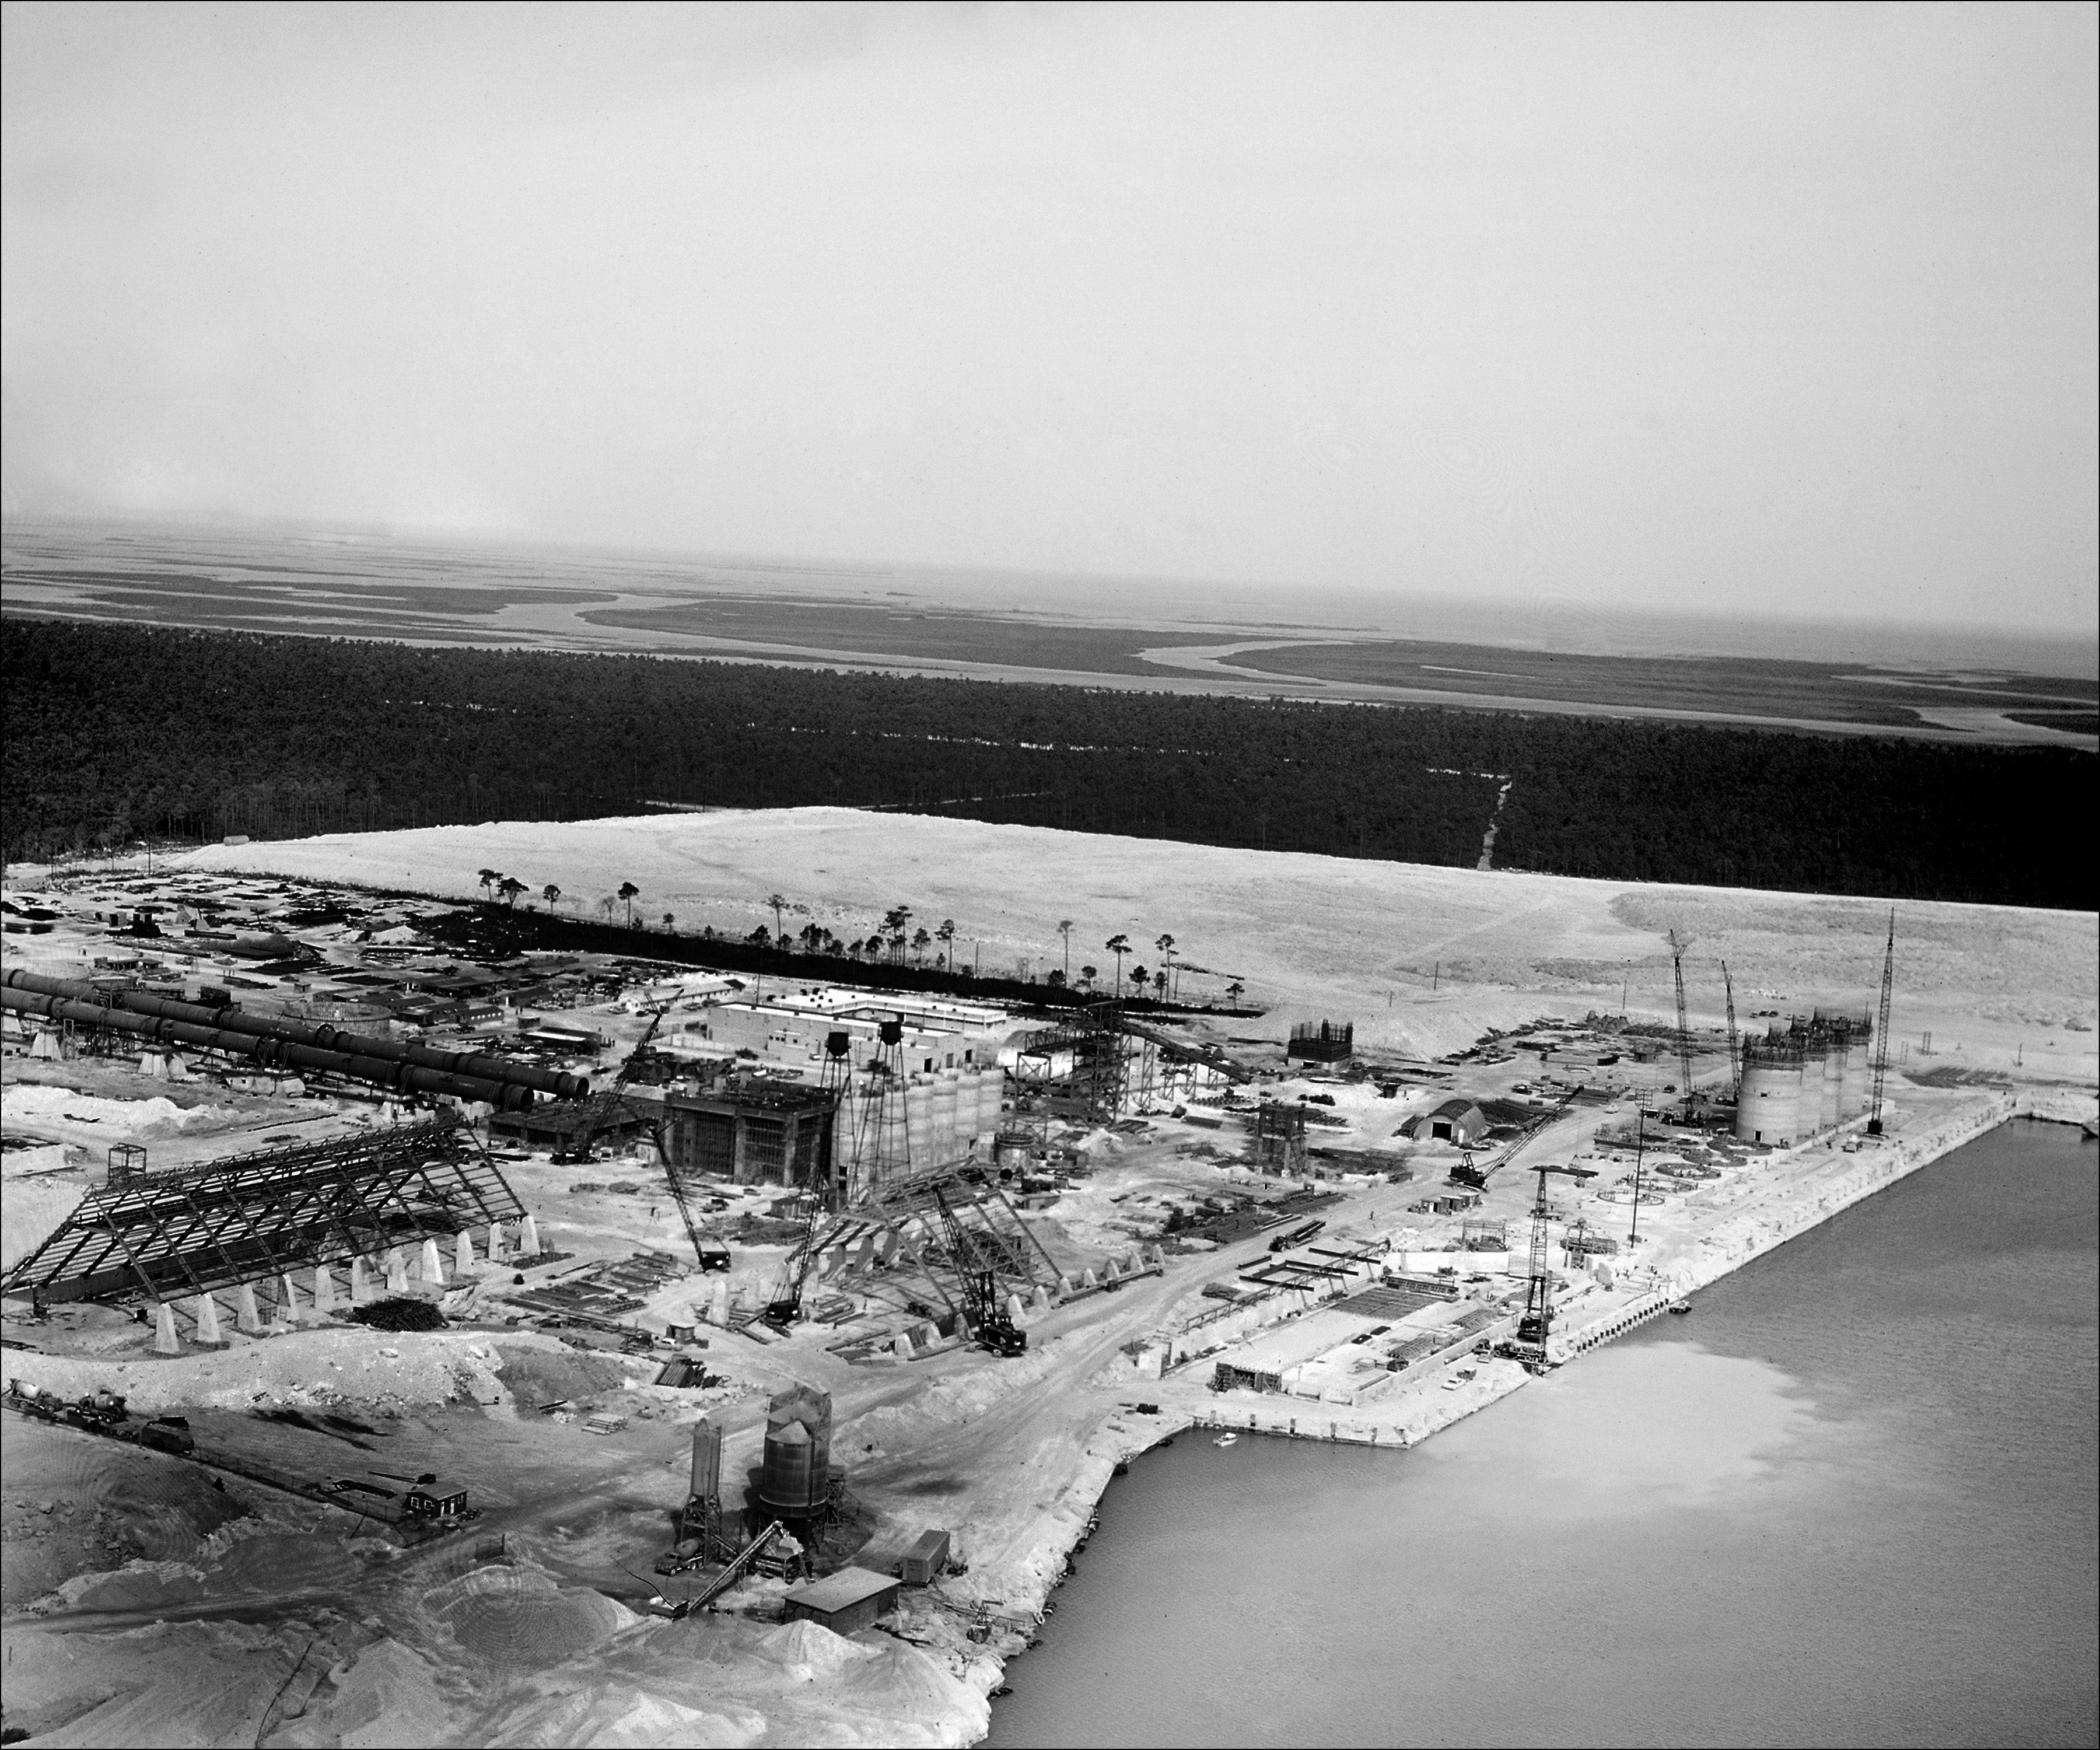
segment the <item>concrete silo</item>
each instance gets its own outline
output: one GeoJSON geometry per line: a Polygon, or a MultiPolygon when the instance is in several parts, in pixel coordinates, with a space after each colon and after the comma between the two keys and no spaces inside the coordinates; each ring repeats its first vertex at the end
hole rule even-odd
{"type": "Polygon", "coordinates": [[[1738,1139],[1778,1146],[1789,1145],[1802,1134],[1804,1047],[1801,1040],[1782,1034],[1762,1039],[1747,1039],[1743,1045],[1740,1085],[1735,1133],[1738,1139]]]}

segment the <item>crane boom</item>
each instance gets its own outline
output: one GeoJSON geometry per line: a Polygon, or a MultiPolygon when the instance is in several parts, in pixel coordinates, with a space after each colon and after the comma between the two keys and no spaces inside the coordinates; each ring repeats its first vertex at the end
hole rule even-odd
{"type": "Polygon", "coordinates": [[[1892,993],[1895,910],[1891,908],[1877,1014],[1869,1122],[1867,1133],[1878,1137],[1883,1131],[1882,1114],[1885,1080],[1888,1051],[1892,993]]]}
{"type": "Polygon", "coordinates": [[[1732,985],[1727,964],[1724,960],[1721,964],[1724,979],[1728,1034],[1730,1091],[1732,1098],[1739,1096],[1740,1090],[1740,1054],[1736,1020],[1732,996],[1732,985]]]}
{"type": "MultiPolygon", "coordinates": [[[[668,1185],[700,1270],[710,1268],[710,1254],[713,1254],[715,1268],[728,1268],[726,1250],[717,1238],[711,1246],[695,1217],[660,1119],[648,1119],[629,1104],[625,1109],[646,1124],[665,1172],[668,1185]]],[[[620,1069],[600,1109],[607,1117],[622,1103],[621,1096],[635,1074],[644,1051],[653,1040],[674,998],[659,1003],[651,1012],[647,1027],[620,1069]]],[[[602,1121],[586,1134],[580,1145],[580,1154],[587,1160],[598,1131],[603,1128],[602,1121]]]]}
{"type": "Polygon", "coordinates": [[[1573,1090],[1564,1095],[1557,1105],[1522,1129],[1515,1137],[1507,1143],[1484,1169],[1472,1166],[1470,1151],[1460,1164],[1453,1167],[1448,1176],[1449,1183],[1469,1188],[1484,1191],[1493,1175],[1511,1161],[1516,1153],[1564,1113],[1580,1090],[1573,1090]]]}
{"type": "Polygon", "coordinates": [[[1682,1097],[1688,1114],[1692,1091],[1692,1064],[1682,959],[1683,948],[1674,928],[1668,936],[1673,952],[1676,1008],[1676,1041],[1680,1066],[1682,1097]]]}
{"type": "Polygon", "coordinates": [[[1546,1191],[1549,1175],[1567,1176],[1580,1184],[1596,1176],[1594,1170],[1543,1162],[1534,1169],[1538,1176],[1537,1197],[1533,1211],[1527,1301],[1511,1350],[1532,1372],[1543,1372],[1547,1366],[1546,1343],[1551,1328],[1552,1278],[1548,1266],[1548,1224],[1553,1213],[1546,1191]]]}
{"type": "Polygon", "coordinates": [[[1025,1353],[1026,1334],[1012,1322],[999,1303],[996,1272],[983,1262],[978,1245],[953,1210],[944,1192],[936,1187],[934,1198],[942,1219],[949,1248],[964,1289],[965,1308],[980,1346],[998,1355],[1012,1358],[1025,1353]]]}

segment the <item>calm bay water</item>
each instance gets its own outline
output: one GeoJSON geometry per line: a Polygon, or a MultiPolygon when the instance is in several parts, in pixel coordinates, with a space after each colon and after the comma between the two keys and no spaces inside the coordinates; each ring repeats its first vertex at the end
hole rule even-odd
{"type": "Polygon", "coordinates": [[[1138,1461],[1103,1501],[1101,1527],[1036,1651],[1008,1667],[1015,1694],[995,1704],[990,1744],[2079,1744],[2095,1742],[2100,1484],[2096,1426],[2100,1232],[2095,1150],[2068,1126],[2023,1123],[2001,1128],[1699,1294],[1692,1318],[1658,1321],[1404,1454],[1249,1439],[1225,1451],[1193,1435],[1138,1461]]]}

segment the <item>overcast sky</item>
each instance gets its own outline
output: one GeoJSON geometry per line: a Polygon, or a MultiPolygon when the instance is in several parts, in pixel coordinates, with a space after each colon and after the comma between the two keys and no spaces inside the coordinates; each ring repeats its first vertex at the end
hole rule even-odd
{"type": "Polygon", "coordinates": [[[1748,611],[1967,619],[2082,633],[2095,621],[2095,11],[2091,7],[8,7],[4,35],[4,473],[9,509],[211,512],[523,532],[561,540],[1748,611]]]}

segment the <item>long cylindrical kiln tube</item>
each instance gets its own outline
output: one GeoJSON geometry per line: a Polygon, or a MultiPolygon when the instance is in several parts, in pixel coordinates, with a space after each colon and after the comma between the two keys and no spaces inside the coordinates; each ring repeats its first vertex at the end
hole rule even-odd
{"type": "Polygon", "coordinates": [[[7,1009],[40,1015],[165,1043],[178,1043],[254,1059],[268,1066],[288,1066],[341,1074],[390,1090],[447,1095],[515,1111],[530,1106],[534,1097],[530,1089],[480,1078],[449,1074],[412,1064],[321,1049],[273,1037],[234,1031],[11,987],[0,990],[0,999],[7,1009]]]}
{"type": "Polygon", "coordinates": [[[446,1051],[417,1043],[352,1033],[326,1023],[307,1023],[282,1017],[262,1017],[230,1006],[221,1009],[135,990],[107,991],[90,984],[13,969],[6,973],[4,984],[13,988],[108,1006],[225,1031],[285,1038],[301,1044],[351,1055],[393,1060],[453,1074],[511,1083],[563,1098],[581,1097],[589,1092],[589,1079],[483,1054],[446,1051]]]}

